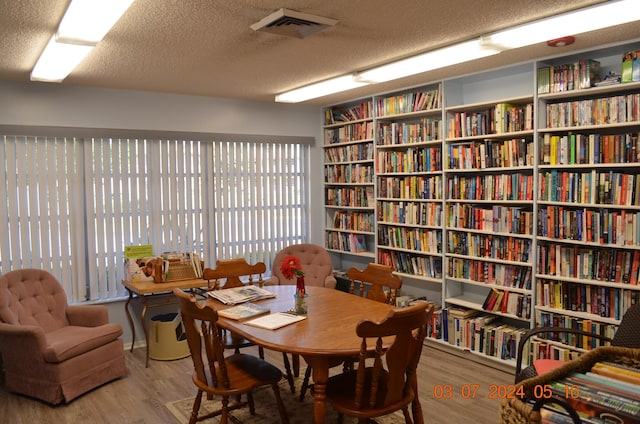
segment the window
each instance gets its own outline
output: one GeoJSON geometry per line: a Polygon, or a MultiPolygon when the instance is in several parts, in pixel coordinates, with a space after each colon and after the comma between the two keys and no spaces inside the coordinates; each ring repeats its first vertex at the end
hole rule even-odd
{"type": "Polygon", "coordinates": [[[122,138],[34,136],[3,136],[0,151],[0,162],[6,183],[0,190],[7,201],[0,205],[0,272],[29,267],[48,269],[64,286],[70,301],[97,301],[123,296],[123,248],[127,245],[153,244],[155,255],[167,251],[200,253],[209,267],[218,258],[245,257],[251,264],[261,260],[270,267],[276,252],[288,244],[305,242],[307,238],[308,139],[261,140],[255,136],[246,136],[247,141],[234,139],[230,141],[210,141],[200,134],[198,138],[122,138]]]}

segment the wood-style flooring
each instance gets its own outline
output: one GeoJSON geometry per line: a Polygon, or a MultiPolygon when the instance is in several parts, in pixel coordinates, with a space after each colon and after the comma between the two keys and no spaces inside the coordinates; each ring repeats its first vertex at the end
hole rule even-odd
{"type": "MultiPolygon", "coordinates": [[[[15,424],[65,423],[120,424],[161,423],[174,424],[175,420],[163,405],[167,402],[193,396],[196,391],[191,380],[192,364],[190,358],[173,361],[150,361],[149,369],[144,367],[144,348],[125,352],[128,374],[125,378],[110,383],[88,393],[68,404],[53,407],[36,400],[7,392],[5,388],[0,389],[0,422],[15,424]]],[[[465,423],[499,423],[499,399],[490,399],[490,390],[514,383],[512,374],[425,345],[418,372],[420,396],[426,423],[434,424],[465,423]]],[[[265,351],[266,359],[275,364],[282,365],[282,354],[275,352],[265,351]]],[[[305,365],[301,360],[302,374],[305,365]]],[[[283,395],[291,395],[288,391],[283,395]]]]}

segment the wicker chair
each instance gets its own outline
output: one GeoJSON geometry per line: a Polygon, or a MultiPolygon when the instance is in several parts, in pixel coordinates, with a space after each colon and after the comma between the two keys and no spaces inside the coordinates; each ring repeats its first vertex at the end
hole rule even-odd
{"type": "Polygon", "coordinates": [[[640,348],[640,304],[636,304],[631,306],[625,313],[613,338],[611,338],[579,329],[556,327],[539,327],[528,330],[522,337],[518,346],[516,361],[515,380],[516,383],[545,373],[565,364],[565,361],[550,359],[540,359],[523,369],[523,359],[525,354],[524,350],[528,340],[532,337],[540,334],[563,333],[572,334],[597,338],[603,342],[608,342],[613,346],[633,348],[640,348]]]}

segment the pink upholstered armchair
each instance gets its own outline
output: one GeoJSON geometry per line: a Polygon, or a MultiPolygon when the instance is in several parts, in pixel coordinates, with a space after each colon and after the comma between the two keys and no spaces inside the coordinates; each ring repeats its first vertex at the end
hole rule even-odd
{"type": "Polygon", "coordinates": [[[280,270],[282,259],[289,255],[294,255],[299,258],[304,272],[305,285],[335,288],[336,284],[336,280],[333,274],[333,267],[330,255],[322,246],[311,244],[299,244],[289,246],[281,250],[275,257],[272,269],[272,276],[265,281],[265,284],[278,285],[296,284],[295,279],[286,279],[280,270]]]}
{"type": "Polygon", "coordinates": [[[0,277],[0,369],[4,366],[6,387],[10,391],[37,398],[52,404],[67,402],[100,385],[126,375],[123,342],[121,338],[122,328],[119,324],[108,322],[108,311],[104,305],[68,305],[66,296],[59,282],[47,271],[35,269],[24,269],[8,272],[0,277]]]}

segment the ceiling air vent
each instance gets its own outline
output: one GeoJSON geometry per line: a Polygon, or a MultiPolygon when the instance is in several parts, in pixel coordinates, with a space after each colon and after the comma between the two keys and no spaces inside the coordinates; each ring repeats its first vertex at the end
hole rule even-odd
{"type": "Polygon", "coordinates": [[[339,20],[299,12],[292,10],[282,8],[255,23],[250,27],[255,31],[267,32],[290,37],[303,38],[337,24],[339,20]]]}

